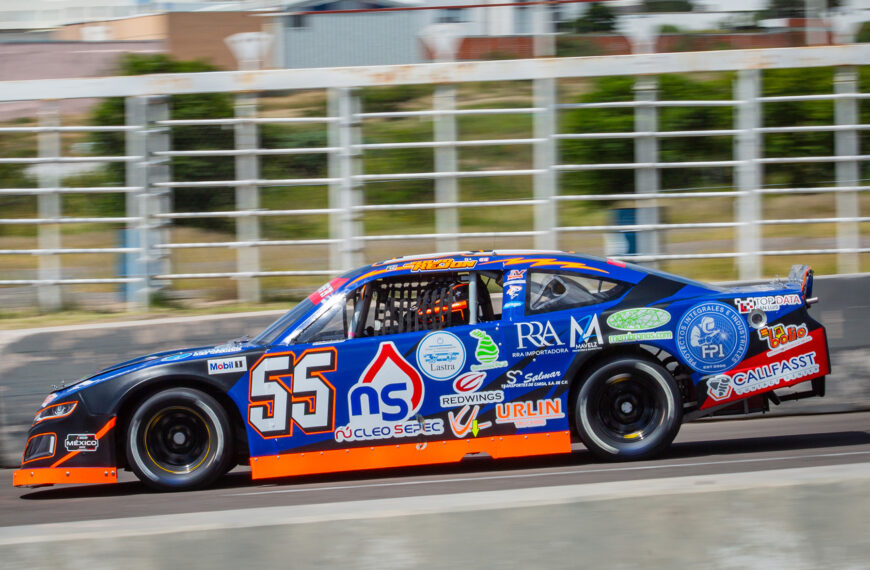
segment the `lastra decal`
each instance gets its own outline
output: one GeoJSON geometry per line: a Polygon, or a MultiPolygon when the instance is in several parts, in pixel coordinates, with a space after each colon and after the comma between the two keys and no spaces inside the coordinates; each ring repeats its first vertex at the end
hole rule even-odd
{"type": "Polygon", "coordinates": [[[656,308],[647,307],[622,310],[612,314],[606,320],[607,325],[615,329],[626,331],[634,331],[649,330],[657,328],[667,324],[672,317],[668,311],[656,308]]]}
{"type": "Polygon", "coordinates": [[[469,333],[473,338],[477,339],[477,345],[475,349],[475,357],[479,363],[471,366],[471,371],[479,371],[506,367],[508,363],[505,361],[499,361],[499,349],[497,345],[487,333],[481,330],[474,330],[469,333]]]}
{"type": "Polygon", "coordinates": [[[443,419],[431,419],[410,421],[421,407],[424,394],[424,384],[420,375],[401,355],[393,342],[384,342],[379,345],[377,354],[367,366],[359,380],[348,392],[349,424],[335,429],[335,438],[337,442],[397,438],[422,435],[442,434],[444,430],[443,419]]]}
{"type": "Polygon", "coordinates": [[[739,312],[744,314],[750,312],[755,309],[759,309],[763,311],[777,311],[783,306],[793,306],[800,305],[801,301],[799,295],[795,294],[764,296],[744,298],[735,298],[734,301],[739,312]]]}
{"type": "Polygon", "coordinates": [[[770,357],[801,345],[812,340],[806,325],[802,323],[798,325],[784,325],[780,324],[769,327],[764,327],[758,330],[759,339],[766,341],[770,350],[766,354],[770,357]]]}
{"type": "Polygon", "coordinates": [[[420,343],[416,352],[416,356],[419,368],[429,377],[436,380],[447,380],[453,378],[461,371],[465,364],[466,356],[465,348],[460,339],[453,334],[448,332],[441,331],[428,334],[420,343]]]}
{"type": "Polygon", "coordinates": [[[470,431],[475,438],[479,432],[492,426],[492,422],[488,421],[484,422],[480,422],[476,419],[480,411],[480,406],[476,405],[473,407],[465,406],[455,414],[452,411],[448,413],[448,419],[451,430],[455,437],[460,438],[465,438],[470,431]]]}
{"type": "Polygon", "coordinates": [[[570,332],[567,346],[562,337],[558,334],[550,321],[530,321],[515,324],[518,338],[517,347],[521,352],[513,352],[513,358],[521,358],[533,354],[556,354],[577,351],[595,350],[601,348],[604,342],[597,314],[593,314],[582,318],[578,321],[571,315],[570,320],[570,332]]]}
{"type": "Polygon", "coordinates": [[[544,399],[536,401],[514,402],[496,405],[496,423],[500,424],[511,423],[515,424],[518,428],[544,426],[548,420],[564,418],[561,399],[544,399]]]}
{"type": "Polygon", "coordinates": [[[678,324],[676,344],[680,353],[691,367],[701,372],[713,374],[729,370],[742,360],[748,348],[748,331],[743,317],[732,306],[717,302],[706,302],[695,305],[685,313],[678,324]]]}
{"type": "Polygon", "coordinates": [[[731,375],[721,374],[707,380],[708,396],[716,401],[722,401],[730,399],[733,395],[744,396],[762,390],[773,388],[781,384],[785,385],[801,378],[817,374],[819,370],[815,352],[810,352],[775,362],[731,375]]]}

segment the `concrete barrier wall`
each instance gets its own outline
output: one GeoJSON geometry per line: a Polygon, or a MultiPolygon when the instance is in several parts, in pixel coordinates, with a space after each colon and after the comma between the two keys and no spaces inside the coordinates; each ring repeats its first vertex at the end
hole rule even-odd
{"type": "MultiPolygon", "coordinates": [[[[0,466],[18,466],[25,441],[25,435],[35,412],[51,385],[88,375],[99,369],[136,356],[169,349],[217,344],[244,334],[255,334],[279,316],[281,312],[266,312],[187,318],[177,318],[115,324],[71,326],[0,332],[0,466]]],[[[817,278],[814,293],[821,301],[811,309],[812,314],[826,326],[832,355],[833,371],[827,382],[827,397],[785,403],[774,411],[780,413],[813,413],[847,411],[870,408],[870,274],[817,278]]]]}

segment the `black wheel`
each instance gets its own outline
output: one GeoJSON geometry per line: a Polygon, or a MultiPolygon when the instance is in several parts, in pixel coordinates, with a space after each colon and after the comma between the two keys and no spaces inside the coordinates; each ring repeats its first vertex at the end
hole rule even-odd
{"type": "Polygon", "coordinates": [[[607,361],[590,375],[578,392],[574,411],[576,426],[583,443],[597,457],[608,460],[631,460],[651,457],[669,446],[678,432],[682,418],[682,408],[678,386],[672,375],[660,365],[651,361],[630,357],[621,357],[607,361]]]}
{"type": "Polygon", "coordinates": [[[158,490],[189,490],[209,485],[226,472],[233,456],[230,420],[225,410],[214,398],[205,393],[189,388],[174,388],[159,392],[149,397],[135,410],[127,430],[126,450],[129,466],[145,485],[158,490]]]}

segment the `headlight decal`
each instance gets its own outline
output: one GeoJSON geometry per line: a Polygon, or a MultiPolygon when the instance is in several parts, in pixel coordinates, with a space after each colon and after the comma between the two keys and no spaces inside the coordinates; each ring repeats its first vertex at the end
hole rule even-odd
{"type": "Polygon", "coordinates": [[[33,421],[33,426],[43,421],[57,419],[68,416],[74,411],[77,406],[77,401],[70,401],[51,405],[40,410],[36,415],[33,421]]]}

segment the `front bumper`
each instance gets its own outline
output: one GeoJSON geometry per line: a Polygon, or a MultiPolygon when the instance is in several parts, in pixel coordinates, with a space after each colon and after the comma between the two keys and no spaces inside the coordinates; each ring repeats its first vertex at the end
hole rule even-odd
{"type": "Polygon", "coordinates": [[[100,416],[87,413],[86,408],[80,405],[73,413],[66,417],[42,421],[31,427],[22,461],[22,467],[13,473],[13,486],[27,486],[70,483],[113,483],[117,481],[114,429],[116,425],[116,416],[100,416]]]}

